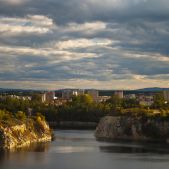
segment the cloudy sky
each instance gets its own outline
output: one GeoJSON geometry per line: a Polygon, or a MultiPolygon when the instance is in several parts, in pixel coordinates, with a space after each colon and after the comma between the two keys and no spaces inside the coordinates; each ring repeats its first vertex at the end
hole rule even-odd
{"type": "Polygon", "coordinates": [[[64,88],[87,88],[110,89],[128,89],[148,87],[169,87],[169,0],[70,0],[0,0],[0,87],[19,88],[53,89],[64,88]]]}

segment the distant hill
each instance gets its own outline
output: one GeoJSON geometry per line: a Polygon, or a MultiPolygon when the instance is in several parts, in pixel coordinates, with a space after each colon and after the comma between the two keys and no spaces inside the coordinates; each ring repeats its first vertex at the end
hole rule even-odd
{"type": "MultiPolygon", "coordinates": [[[[28,89],[16,89],[4,88],[0,88],[0,93],[16,94],[21,94],[25,93],[30,94],[38,92],[38,93],[41,92],[39,93],[46,91],[44,90],[28,89]]],[[[124,90],[124,94],[132,94],[145,93],[149,93],[160,92],[165,90],[169,90],[169,88],[161,88],[157,87],[154,87],[150,88],[145,88],[133,90],[124,90]]],[[[102,96],[112,96],[116,90],[97,90],[99,91],[99,95],[102,96]]],[[[61,96],[62,91],[66,89],[60,89],[59,90],[55,90],[56,94],[58,97],[61,96]]],[[[68,90],[74,90],[72,89],[67,89],[68,90]]],[[[85,89],[83,90],[87,90],[89,89],[85,89]]]]}
{"type": "Polygon", "coordinates": [[[161,88],[156,87],[152,88],[145,88],[136,90],[136,91],[145,92],[158,92],[166,90],[169,90],[169,88],[161,88]]]}
{"type": "MultiPolygon", "coordinates": [[[[144,94],[145,93],[146,94],[159,92],[167,90],[169,90],[169,88],[162,88],[155,87],[151,88],[147,88],[132,90],[124,90],[124,95],[129,94],[142,94],[140,93],[144,94]]],[[[113,95],[115,90],[100,90],[99,93],[100,96],[112,96],[113,95]]]]}
{"type": "Polygon", "coordinates": [[[18,92],[24,92],[35,91],[37,90],[25,89],[12,89],[4,88],[0,88],[0,91],[3,92],[11,92],[9,91],[18,92]]]}
{"type": "Polygon", "coordinates": [[[39,90],[25,89],[12,89],[4,88],[0,88],[0,94],[4,94],[15,95],[31,95],[35,93],[41,93],[44,91],[39,90]]]}

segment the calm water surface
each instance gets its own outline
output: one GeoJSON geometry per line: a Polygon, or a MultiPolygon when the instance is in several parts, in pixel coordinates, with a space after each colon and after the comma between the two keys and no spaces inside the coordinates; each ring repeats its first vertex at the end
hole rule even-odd
{"type": "Polygon", "coordinates": [[[51,143],[34,145],[28,148],[23,149],[12,152],[0,152],[0,169],[169,169],[169,147],[165,145],[142,144],[130,143],[121,143],[117,142],[112,143],[100,142],[96,141],[94,137],[94,131],[87,131],[65,130],[59,130],[55,132],[56,140],[51,143]]]}

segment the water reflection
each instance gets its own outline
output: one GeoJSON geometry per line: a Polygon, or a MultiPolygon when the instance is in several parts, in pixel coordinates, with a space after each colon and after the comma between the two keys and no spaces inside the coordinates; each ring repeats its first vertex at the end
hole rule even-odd
{"type": "Polygon", "coordinates": [[[5,159],[6,153],[5,151],[1,150],[0,151],[0,162],[4,160],[2,159],[5,159]]]}
{"type": "Polygon", "coordinates": [[[50,143],[39,143],[35,144],[31,144],[30,146],[19,149],[16,150],[19,152],[23,151],[26,152],[24,151],[37,152],[47,152],[48,151],[50,147],[50,143]]]}
{"type": "Polygon", "coordinates": [[[68,154],[69,153],[76,153],[89,152],[93,152],[94,148],[92,147],[78,146],[59,146],[51,150],[51,152],[60,153],[68,154]]]}
{"type": "Polygon", "coordinates": [[[49,150],[50,144],[51,143],[46,142],[48,143],[35,143],[28,146],[22,147],[23,148],[18,148],[10,150],[10,152],[19,152],[17,153],[26,152],[45,152],[49,150]]]}
{"type": "MultiPolygon", "coordinates": [[[[37,144],[32,144],[29,146],[21,148],[10,150],[1,150],[0,153],[0,165],[1,163],[1,162],[6,161],[12,161],[10,160],[19,161],[25,161],[30,158],[28,157],[30,156],[29,152],[42,152],[44,153],[48,151],[49,149],[49,143],[41,143],[37,144]]],[[[41,158],[39,160],[42,160],[42,156],[40,157],[39,155],[37,156],[36,157],[37,161],[39,157],[41,158]]]]}
{"type": "Polygon", "coordinates": [[[146,145],[139,146],[139,145],[135,147],[131,145],[130,147],[130,145],[126,146],[120,145],[121,146],[116,145],[114,146],[101,146],[99,147],[101,152],[114,153],[128,153],[132,154],[130,153],[138,154],[138,153],[142,154],[145,153],[143,154],[149,153],[164,154],[169,154],[169,147],[165,148],[164,147],[158,148],[156,146],[148,145],[150,146],[146,145]]]}
{"type": "Polygon", "coordinates": [[[127,142],[98,142],[94,137],[94,131],[77,131],[73,130],[69,131],[63,131],[59,130],[61,131],[56,131],[56,138],[53,142],[49,143],[41,144],[34,144],[29,147],[18,149],[12,152],[6,151],[0,151],[0,169],[64,169],[126,169],[130,169],[134,168],[139,169],[159,169],[163,168],[165,169],[169,168],[169,145],[153,144],[143,144],[127,142]]]}

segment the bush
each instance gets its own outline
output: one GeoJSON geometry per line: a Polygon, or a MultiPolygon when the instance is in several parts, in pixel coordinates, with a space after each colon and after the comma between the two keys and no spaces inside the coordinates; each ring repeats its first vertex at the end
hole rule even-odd
{"type": "Polygon", "coordinates": [[[17,119],[22,121],[26,119],[26,116],[24,112],[20,111],[18,111],[15,115],[15,116],[17,119]]]}
{"type": "Polygon", "coordinates": [[[44,116],[40,113],[36,113],[36,118],[39,118],[39,120],[44,121],[45,121],[45,116],[44,116]]]}
{"type": "Polygon", "coordinates": [[[0,120],[2,120],[3,119],[5,115],[5,111],[1,110],[0,111],[0,120]]]}

